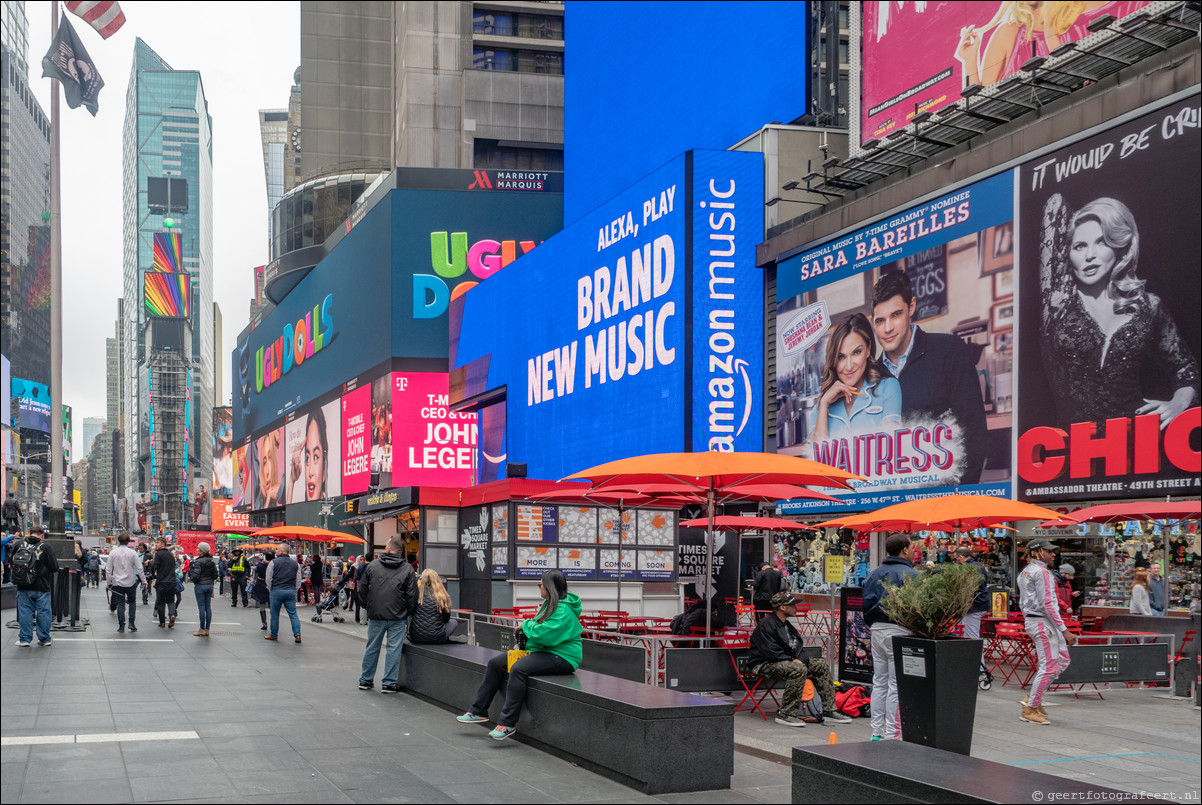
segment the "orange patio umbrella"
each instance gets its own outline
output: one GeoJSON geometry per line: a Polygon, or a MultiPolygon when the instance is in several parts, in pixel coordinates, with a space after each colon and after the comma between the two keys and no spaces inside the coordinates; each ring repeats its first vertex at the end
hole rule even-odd
{"type": "Polygon", "coordinates": [[[1036,520],[1057,519],[1072,523],[1077,520],[1049,509],[1024,502],[986,496],[947,495],[910,501],[867,513],[842,517],[819,523],[815,527],[848,528],[857,531],[903,531],[926,530],[952,532],[999,525],[1018,520],[1036,520]]]}
{"type": "MultiPolygon", "coordinates": [[[[679,483],[695,489],[699,497],[704,497],[707,508],[706,579],[710,578],[713,565],[713,527],[715,503],[732,487],[751,484],[787,484],[801,486],[818,486],[851,489],[851,481],[865,479],[846,471],[800,457],[766,453],[712,451],[701,453],[662,453],[631,457],[610,462],[573,474],[563,480],[591,480],[597,489],[638,484],[679,483]]],[[[706,607],[706,635],[711,635],[711,609],[706,607]]]]}
{"type": "Polygon", "coordinates": [[[321,542],[327,542],[334,538],[349,536],[343,532],[335,531],[319,528],[297,525],[283,525],[259,529],[255,535],[261,538],[271,538],[287,540],[305,540],[321,542]]]}

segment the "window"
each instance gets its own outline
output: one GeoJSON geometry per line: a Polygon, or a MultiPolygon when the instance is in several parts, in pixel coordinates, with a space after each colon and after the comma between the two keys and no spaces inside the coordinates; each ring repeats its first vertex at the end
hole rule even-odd
{"type": "Polygon", "coordinates": [[[504,50],[490,50],[474,49],[473,54],[473,69],[482,70],[496,70],[509,71],[513,70],[511,52],[504,50]]]}
{"type": "Polygon", "coordinates": [[[511,14],[495,12],[481,12],[473,15],[473,33],[503,36],[509,36],[513,35],[512,26],[512,19],[511,14]]]}

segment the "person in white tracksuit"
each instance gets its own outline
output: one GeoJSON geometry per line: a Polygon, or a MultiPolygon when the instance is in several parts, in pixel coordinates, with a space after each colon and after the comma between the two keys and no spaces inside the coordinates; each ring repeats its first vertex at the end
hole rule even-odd
{"type": "Polygon", "coordinates": [[[1060,615],[1054,579],[1048,567],[1054,556],[1054,547],[1048,540],[1036,539],[1027,544],[1028,563],[1018,578],[1019,605],[1025,619],[1025,629],[1032,641],[1037,659],[1037,671],[1032,680],[1030,695],[1023,704],[1020,721],[1044,725],[1051,724],[1042,705],[1043,697],[1052,679],[1068,666],[1068,647],[1076,644],[1076,636],[1068,631],[1060,615]]]}

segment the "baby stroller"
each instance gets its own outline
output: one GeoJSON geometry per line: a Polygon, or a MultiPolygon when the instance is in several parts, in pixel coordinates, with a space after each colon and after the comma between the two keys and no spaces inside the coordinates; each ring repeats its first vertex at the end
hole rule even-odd
{"type": "Polygon", "coordinates": [[[345,622],[345,618],[340,614],[340,595],[343,591],[347,581],[339,581],[331,590],[325,599],[316,606],[315,613],[311,620],[320,623],[323,619],[323,613],[329,612],[332,616],[333,621],[339,623],[345,622]]]}

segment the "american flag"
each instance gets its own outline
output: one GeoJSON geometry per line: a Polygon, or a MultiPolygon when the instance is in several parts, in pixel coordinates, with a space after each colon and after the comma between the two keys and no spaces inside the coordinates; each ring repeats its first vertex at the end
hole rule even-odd
{"type": "Polygon", "coordinates": [[[75,0],[64,3],[67,9],[91,25],[101,35],[102,39],[106,39],[119,30],[126,20],[118,2],[114,0],[75,0]]]}

